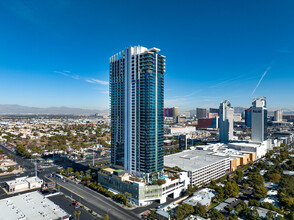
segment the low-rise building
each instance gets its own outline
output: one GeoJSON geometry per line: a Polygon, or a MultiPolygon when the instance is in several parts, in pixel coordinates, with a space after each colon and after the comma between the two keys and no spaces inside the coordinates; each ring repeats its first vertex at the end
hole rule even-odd
{"type": "Polygon", "coordinates": [[[22,177],[18,178],[14,179],[16,180],[8,181],[5,184],[5,186],[6,190],[10,193],[12,193],[19,192],[41,187],[43,183],[43,180],[37,177],[22,177]]]}
{"type": "Polygon", "coordinates": [[[208,188],[204,188],[194,193],[193,196],[190,197],[184,201],[182,202],[193,206],[200,205],[207,207],[209,207],[211,203],[211,201],[216,194],[215,190],[208,188]]]}
{"type": "Polygon", "coordinates": [[[214,152],[209,151],[195,150],[186,150],[179,153],[174,154],[170,155],[164,157],[164,166],[172,168],[176,166],[187,172],[189,177],[190,177],[190,181],[191,185],[195,186],[200,186],[204,183],[209,183],[213,179],[217,179],[225,175],[230,172],[230,160],[229,156],[224,156],[214,155],[214,152]]]}
{"type": "Polygon", "coordinates": [[[159,201],[161,203],[165,203],[168,196],[175,198],[179,197],[182,192],[187,189],[190,182],[187,172],[168,171],[157,175],[156,178],[152,177],[142,177],[134,176],[122,170],[116,170],[107,168],[98,174],[98,182],[111,191],[116,193],[125,192],[132,194],[132,201],[138,206],[144,206],[149,204],[155,201],[159,201]]]}
{"type": "Polygon", "coordinates": [[[274,220],[275,218],[276,220],[279,216],[283,216],[282,217],[284,216],[274,211],[266,209],[261,207],[256,207],[252,206],[250,207],[251,209],[255,208],[257,210],[259,217],[263,219],[267,217],[266,216],[269,211],[273,213],[274,220]]]}
{"type": "Polygon", "coordinates": [[[69,220],[71,216],[57,205],[45,197],[39,192],[35,191],[36,192],[32,192],[15,196],[0,200],[0,219],[11,220],[16,220],[14,219],[23,220],[32,220],[36,219],[51,220],[69,220]]]}
{"type": "Polygon", "coordinates": [[[228,143],[228,147],[234,149],[241,151],[251,152],[255,152],[256,154],[256,159],[258,159],[264,156],[268,151],[272,149],[273,146],[270,139],[267,140],[262,142],[263,143],[249,142],[236,142],[228,143]]]}
{"type": "Polygon", "coordinates": [[[173,126],[173,127],[171,126],[167,128],[165,128],[166,133],[169,134],[187,134],[191,133],[196,132],[196,127],[189,126],[185,127],[175,126],[177,127],[173,126]]]}
{"type": "Polygon", "coordinates": [[[6,157],[8,156],[3,156],[5,157],[0,158],[0,169],[5,172],[9,170],[9,168],[15,170],[21,169],[20,168],[20,166],[14,161],[8,158],[6,157]]]}

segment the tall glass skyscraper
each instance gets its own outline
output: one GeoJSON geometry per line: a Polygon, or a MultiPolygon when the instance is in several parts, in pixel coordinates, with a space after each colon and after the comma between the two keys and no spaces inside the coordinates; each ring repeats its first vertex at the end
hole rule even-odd
{"type": "Polygon", "coordinates": [[[159,171],[163,169],[163,145],[164,131],[163,127],[164,105],[164,83],[165,61],[165,56],[159,54],[160,49],[154,48],[149,49],[139,46],[130,47],[116,54],[110,58],[110,87],[111,109],[111,164],[123,167],[127,172],[139,175],[159,171]]]}

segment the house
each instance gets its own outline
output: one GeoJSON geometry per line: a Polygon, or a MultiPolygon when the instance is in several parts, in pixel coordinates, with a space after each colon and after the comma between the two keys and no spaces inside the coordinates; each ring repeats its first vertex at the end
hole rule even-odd
{"type": "Polygon", "coordinates": [[[212,199],[216,194],[215,190],[208,188],[204,188],[194,193],[192,197],[189,198],[182,202],[193,206],[196,206],[198,204],[203,205],[201,206],[209,207],[212,199]]]}

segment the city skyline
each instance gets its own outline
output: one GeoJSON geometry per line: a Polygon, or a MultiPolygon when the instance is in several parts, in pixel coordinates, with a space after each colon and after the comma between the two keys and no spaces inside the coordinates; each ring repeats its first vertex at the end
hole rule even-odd
{"type": "Polygon", "coordinates": [[[229,99],[233,106],[250,107],[253,96],[266,96],[269,104],[268,109],[287,109],[294,110],[293,97],[294,90],[292,86],[293,78],[293,27],[293,2],[249,1],[243,4],[235,1],[226,1],[227,4],[206,2],[186,1],[180,4],[175,1],[152,2],[148,5],[131,1],[127,6],[120,2],[114,3],[86,1],[82,3],[71,1],[60,1],[40,2],[31,0],[26,2],[18,1],[0,3],[1,24],[4,30],[1,39],[0,47],[2,52],[0,66],[1,93],[6,95],[1,98],[1,104],[16,104],[35,107],[63,106],[93,109],[109,109],[109,90],[108,65],[110,56],[120,50],[130,46],[143,45],[149,48],[158,47],[168,57],[165,81],[165,107],[177,106],[182,110],[190,110],[199,107],[203,108],[216,107],[223,100],[229,99]],[[154,12],[154,16],[146,18],[150,10],[154,12]],[[138,12],[135,8],[142,8],[138,12]]]}

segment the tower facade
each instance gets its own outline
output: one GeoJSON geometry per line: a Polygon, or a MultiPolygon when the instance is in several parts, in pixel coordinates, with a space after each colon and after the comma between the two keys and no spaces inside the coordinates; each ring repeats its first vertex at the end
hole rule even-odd
{"type": "Polygon", "coordinates": [[[234,120],[233,122],[234,114],[234,109],[231,107],[231,103],[227,100],[220,102],[219,113],[219,139],[221,143],[225,143],[232,139],[233,137],[233,126],[234,120]]]}
{"type": "Polygon", "coordinates": [[[252,110],[250,107],[249,109],[245,109],[245,126],[247,127],[251,127],[252,125],[251,126],[252,118],[252,110]]]}
{"type": "Polygon", "coordinates": [[[163,168],[163,147],[164,131],[163,127],[164,113],[164,85],[165,57],[159,54],[160,49],[154,48],[149,49],[139,46],[134,47],[130,47],[116,54],[110,58],[110,77],[111,133],[111,164],[123,167],[127,172],[135,174],[145,174],[162,170],[163,168]]]}
{"type": "Polygon", "coordinates": [[[196,108],[196,117],[199,119],[208,117],[207,116],[207,110],[203,108],[196,108]]]}
{"type": "Polygon", "coordinates": [[[254,99],[253,97],[252,107],[252,111],[251,115],[252,119],[251,123],[252,127],[252,141],[260,143],[267,139],[267,114],[266,101],[266,97],[255,97],[254,99]]]}
{"type": "Polygon", "coordinates": [[[282,110],[276,110],[274,113],[274,121],[281,122],[283,121],[283,114],[282,110]]]}

